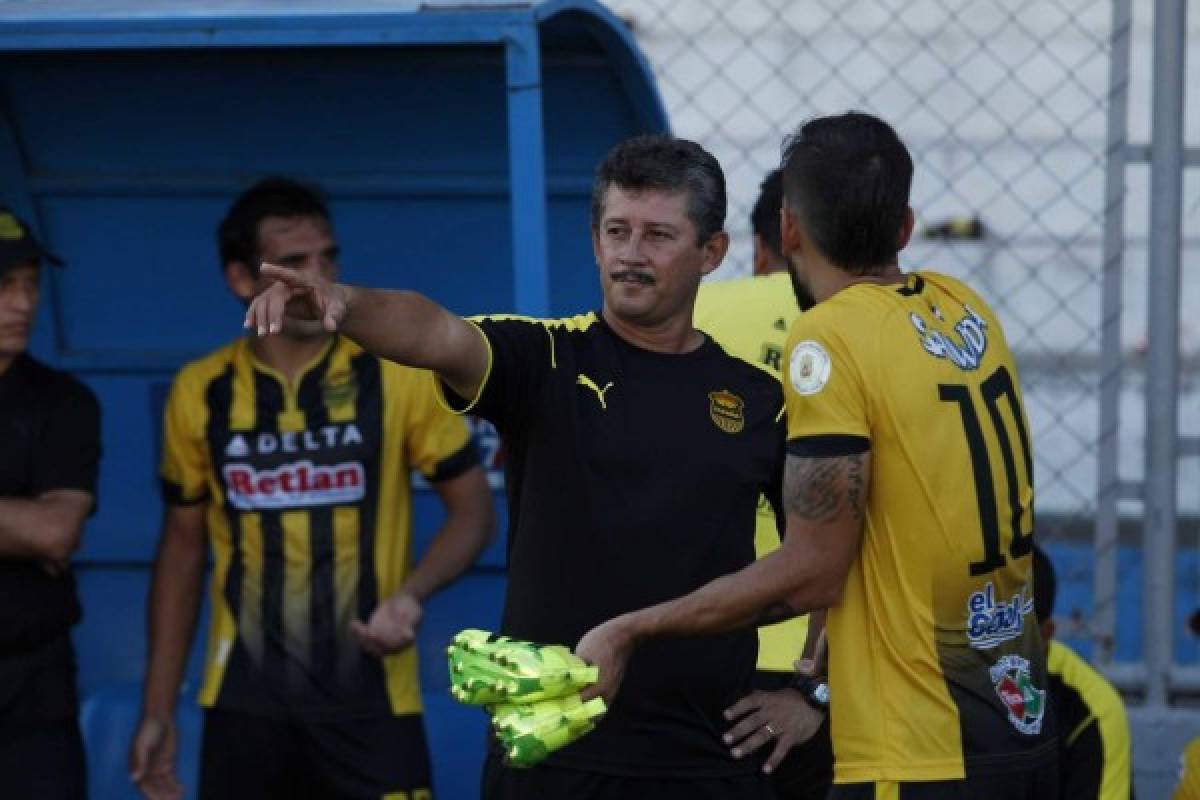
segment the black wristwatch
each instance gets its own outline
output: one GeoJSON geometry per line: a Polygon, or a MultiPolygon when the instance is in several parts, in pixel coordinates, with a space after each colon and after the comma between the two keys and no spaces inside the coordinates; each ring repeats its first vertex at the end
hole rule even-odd
{"type": "Polygon", "coordinates": [[[790,687],[798,691],[809,705],[820,711],[828,711],[830,696],[828,683],[823,679],[807,675],[796,675],[790,683],[790,687]]]}

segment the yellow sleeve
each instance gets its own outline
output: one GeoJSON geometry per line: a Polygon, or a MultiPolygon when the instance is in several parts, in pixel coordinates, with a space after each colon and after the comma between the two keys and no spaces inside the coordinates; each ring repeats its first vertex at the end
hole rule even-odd
{"type": "Polygon", "coordinates": [[[163,447],[160,474],[163,496],[166,503],[174,505],[189,505],[205,500],[208,496],[208,477],[211,465],[204,433],[204,406],[203,387],[190,380],[186,369],[179,373],[172,385],[165,408],[163,424],[163,447]]]}
{"type": "Polygon", "coordinates": [[[1172,800],[1200,800],[1200,736],[1190,741],[1180,759],[1179,780],[1172,796],[1172,800]]]}
{"type": "Polygon", "coordinates": [[[472,442],[469,430],[463,418],[447,409],[438,399],[435,382],[427,371],[398,367],[395,379],[398,385],[395,402],[404,410],[405,423],[404,440],[405,454],[408,464],[433,481],[446,480],[457,476],[480,462],[472,442]]]}
{"type": "Polygon", "coordinates": [[[784,386],[789,443],[814,437],[837,436],[870,437],[866,388],[862,376],[862,350],[831,327],[829,314],[810,313],[796,320],[789,337],[784,365],[784,386]]]}

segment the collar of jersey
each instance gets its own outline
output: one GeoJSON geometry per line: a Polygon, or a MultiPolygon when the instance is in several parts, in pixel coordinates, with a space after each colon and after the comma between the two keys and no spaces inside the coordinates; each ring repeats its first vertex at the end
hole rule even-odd
{"type": "Polygon", "coordinates": [[[249,339],[243,340],[247,359],[254,370],[261,372],[277,381],[283,387],[286,396],[290,397],[295,394],[306,376],[321,363],[339,343],[341,336],[334,335],[321,350],[300,369],[294,381],[289,382],[283,373],[260,360],[253,351],[249,339]]]}

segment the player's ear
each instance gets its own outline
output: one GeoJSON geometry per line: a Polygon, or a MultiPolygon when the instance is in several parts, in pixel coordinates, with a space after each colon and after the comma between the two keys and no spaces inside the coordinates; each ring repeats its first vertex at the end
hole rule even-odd
{"type": "Polygon", "coordinates": [[[704,256],[704,262],[701,269],[702,275],[708,275],[720,266],[728,250],[730,243],[730,237],[726,231],[722,230],[710,236],[703,246],[704,256]]]}
{"type": "Polygon", "coordinates": [[[771,255],[762,237],[758,234],[753,234],[752,269],[754,275],[764,275],[769,272],[771,261],[771,255]]]}
{"type": "Polygon", "coordinates": [[[594,259],[599,266],[601,264],[600,233],[598,226],[592,225],[590,230],[591,232],[591,239],[594,259]]]}
{"type": "Polygon", "coordinates": [[[254,274],[244,262],[235,259],[225,263],[224,271],[226,282],[231,292],[242,301],[249,302],[256,295],[256,279],[254,274]]]}
{"type": "Polygon", "coordinates": [[[791,211],[785,198],[780,210],[780,228],[782,249],[785,256],[789,256],[802,248],[804,243],[803,234],[795,214],[791,211]]]}
{"type": "Polygon", "coordinates": [[[907,207],[899,234],[897,244],[897,253],[905,248],[909,242],[915,226],[915,216],[911,207],[907,207]]]}

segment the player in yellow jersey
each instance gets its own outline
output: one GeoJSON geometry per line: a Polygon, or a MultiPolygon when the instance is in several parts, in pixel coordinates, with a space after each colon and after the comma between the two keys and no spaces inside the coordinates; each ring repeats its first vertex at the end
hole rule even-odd
{"type": "Polygon", "coordinates": [[[1200,737],[1196,737],[1189,742],[1180,758],[1179,780],[1173,792],[1171,800],[1200,800],[1200,737]]]}
{"type": "Polygon", "coordinates": [[[1132,795],[1132,766],[1130,732],[1125,708],[1119,693],[1105,678],[1065,644],[1053,639],[1055,628],[1053,614],[1057,591],[1057,580],[1052,562],[1041,548],[1035,546],[1033,567],[1035,611],[1047,649],[1050,697],[1055,707],[1059,732],[1059,766],[1060,790],[1054,797],[1064,800],[1129,800],[1132,795]]]}
{"type": "Polygon", "coordinates": [[[829,677],[835,764],[833,798],[986,798],[1008,800],[1054,796],[1057,785],[1056,731],[1049,703],[1044,648],[1033,614],[1031,575],[1032,523],[1032,453],[1016,370],[999,322],[983,299],[961,282],[933,272],[901,273],[897,260],[914,227],[909,201],[913,161],[890,126],[867,114],[853,112],[806,122],[785,144],[782,239],[796,276],[818,303],[796,321],[789,340],[784,380],[789,430],[784,496],[788,530],[779,551],[681,598],[617,617],[583,636],[576,652],[600,665],[601,680],[594,691],[612,699],[630,653],[646,639],[731,629],[777,615],[828,607],[829,677]]]}
{"type": "MultiPolygon", "coordinates": [[[[183,796],[174,771],[173,713],[200,605],[207,539],[212,548],[211,625],[200,703],[205,709],[199,792],[201,798],[337,797],[341,798],[432,797],[413,641],[426,598],[469,566],[495,529],[490,494],[465,424],[436,404],[429,374],[386,362],[316,325],[300,325],[274,339],[240,339],[184,367],[175,379],[165,412],[162,478],[166,510],[150,595],[148,660],[143,715],[129,754],[132,778],[150,799],[183,796]],[[446,519],[419,562],[412,566],[410,476],[414,468],[430,479],[446,510],[446,519]]],[[[264,285],[256,267],[265,257],[300,274],[337,275],[338,251],[329,210],[317,191],[284,178],[262,180],[239,197],[218,230],[221,264],[232,293],[246,302],[264,285]]]]}
{"type": "MultiPolygon", "coordinates": [[[[807,614],[760,628],[755,691],[730,709],[731,729],[727,738],[737,758],[762,750],[770,768],[772,785],[779,800],[824,800],[832,779],[832,757],[826,711],[794,688],[796,662],[803,652],[809,629],[807,614]]],[[[782,377],[782,359],[789,330],[800,312],[814,305],[805,288],[792,282],[780,240],[780,212],[782,204],[782,172],[775,168],[764,179],[751,213],[753,277],[709,282],[699,288],[694,315],[694,326],[712,336],[726,352],[762,367],[778,379],[782,377]]],[[[760,499],[755,534],[756,556],[761,557],[778,548],[780,540],[775,512],[765,497],[760,499]]]]}

